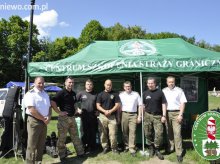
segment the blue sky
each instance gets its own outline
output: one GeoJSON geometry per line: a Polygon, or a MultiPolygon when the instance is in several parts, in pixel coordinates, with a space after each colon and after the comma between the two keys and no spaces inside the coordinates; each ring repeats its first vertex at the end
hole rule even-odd
{"type": "MultiPolygon", "coordinates": [[[[171,32],[190,37],[195,36],[196,41],[204,40],[212,45],[216,44],[220,45],[220,23],[219,19],[220,15],[220,0],[134,0],[59,0],[36,0],[36,4],[47,9],[43,11],[37,8],[35,11],[34,21],[38,27],[42,36],[48,36],[53,40],[58,37],[71,36],[78,38],[82,30],[88,22],[94,19],[99,21],[104,27],[110,27],[117,23],[119,23],[126,27],[135,25],[140,26],[148,32],[152,33],[165,32],[171,32]]],[[[0,0],[0,18],[8,19],[11,15],[18,15],[23,18],[29,20],[30,10],[6,9],[1,7],[1,5],[24,5],[29,5],[31,0],[0,0]]]]}

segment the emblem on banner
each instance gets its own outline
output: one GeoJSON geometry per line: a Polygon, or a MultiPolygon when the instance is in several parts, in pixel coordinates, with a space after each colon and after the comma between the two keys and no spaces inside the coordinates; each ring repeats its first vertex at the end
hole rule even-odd
{"type": "Polygon", "coordinates": [[[152,42],[142,40],[138,40],[136,41],[131,41],[126,43],[121,46],[119,50],[121,54],[125,55],[126,56],[137,56],[152,55],[156,55],[157,50],[156,49],[152,42]]]}
{"type": "Polygon", "coordinates": [[[210,112],[206,112],[199,116],[197,120],[195,121],[192,132],[192,137],[193,145],[197,153],[202,157],[207,160],[215,160],[220,158],[220,129],[218,128],[220,125],[220,113],[216,112],[208,111],[210,112]]]}

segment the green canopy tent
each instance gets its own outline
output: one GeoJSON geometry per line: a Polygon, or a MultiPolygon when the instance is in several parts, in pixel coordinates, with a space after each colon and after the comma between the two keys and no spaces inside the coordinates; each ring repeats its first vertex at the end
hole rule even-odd
{"type": "Polygon", "coordinates": [[[52,62],[31,62],[28,67],[28,72],[30,76],[47,76],[86,75],[108,74],[117,73],[144,72],[201,72],[220,71],[220,53],[211,51],[197,47],[179,38],[175,38],[173,39],[145,40],[136,39],[120,41],[95,41],[76,54],[64,59],[52,62]]]}
{"type": "MultiPolygon", "coordinates": [[[[195,110],[189,112],[195,114],[204,112],[208,109],[207,85],[207,78],[220,71],[220,53],[201,48],[193,45],[179,38],[170,38],[168,39],[149,40],[139,39],[135,39],[119,41],[95,41],[76,54],[61,60],[50,62],[29,62],[28,69],[29,76],[67,76],[72,75],[76,77],[89,76],[105,78],[113,77],[127,79],[131,78],[135,80],[139,80],[139,73],[142,73],[144,78],[151,75],[157,76],[161,78],[161,88],[166,85],[163,79],[168,75],[174,75],[179,78],[181,77],[192,76],[200,78],[198,82],[194,78],[191,83],[196,83],[201,88],[197,102],[191,104],[195,110]],[[205,102],[199,106],[200,101],[205,102]]],[[[178,83],[182,83],[185,87],[189,86],[191,82],[187,82],[187,78],[176,79],[178,83]]],[[[136,90],[140,88],[139,81],[135,83],[139,85],[136,90]]]]}
{"type": "MultiPolygon", "coordinates": [[[[121,85],[124,79],[133,81],[133,86],[135,86],[135,90],[141,90],[142,94],[142,81],[146,79],[149,76],[154,76],[159,77],[159,87],[165,87],[165,79],[167,75],[173,75],[177,77],[177,84],[182,84],[190,101],[187,105],[185,114],[189,121],[195,114],[200,114],[208,109],[207,77],[210,76],[210,72],[217,73],[220,69],[220,53],[197,47],[179,38],[173,38],[171,39],[163,39],[153,40],[135,39],[119,41],[95,41],[76,54],[61,60],[50,62],[31,62],[28,66],[28,72],[29,76],[67,76],[72,75],[76,77],[89,76],[98,79],[95,84],[97,86],[103,86],[102,80],[111,77],[121,85]]],[[[113,80],[113,87],[115,86],[113,80]]]]}

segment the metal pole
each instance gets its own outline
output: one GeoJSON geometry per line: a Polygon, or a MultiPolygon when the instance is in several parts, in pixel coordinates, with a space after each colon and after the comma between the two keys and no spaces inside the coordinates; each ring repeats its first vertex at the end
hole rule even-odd
{"type": "MultiPolygon", "coordinates": [[[[30,87],[30,79],[28,74],[28,70],[29,62],[31,61],[32,49],[32,44],[33,28],[33,20],[34,10],[35,0],[31,0],[31,9],[30,14],[29,31],[29,36],[28,49],[27,58],[27,62],[25,70],[25,93],[23,94],[27,93],[30,87]]],[[[25,114],[25,110],[23,110],[24,121],[24,125],[23,130],[24,128],[23,134],[24,138],[26,137],[27,139],[27,118],[25,114]]],[[[25,140],[22,145],[26,150],[27,147],[27,140],[25,140]]]]}
{"type": "Polygon", "coordinates": [[[28,47],[27,62],[27,66],[25,70],[25,93],[29,90],[30,86],[30,79],[28,75],[28,67],[30,60],[31,62],[32,48],[32,44],[33,28],[33,18],[34,10],[35,0],[31,0],[31,8],[32,6],[30,13],[29,31],[29,38],[28,47]]]}
{"type": "MultiPolygon", "coordinates": [[[[144,153],[144,126],[143,119],[144,115],[143,114],[143,110],[142,112],[142,150],[144,153]]],[[[141,99],[143,105],[143,90],[142,77],[142,72],[140,72],[140,85],[141,99]]]]}
{"type": "MultiPolygon", "coordinates": [[[[149,156],[149,154],[146,150],[145,152],[144,143],[144,108],[142,111],[142,151],[140,151],[140,152],[142,156],[149,156]]],[[[142,72],[140,72],[140,93],[141,91],[140,96],[141,94],[141,100],[144,107],[143,100],[143,81],[142,72]]]]}

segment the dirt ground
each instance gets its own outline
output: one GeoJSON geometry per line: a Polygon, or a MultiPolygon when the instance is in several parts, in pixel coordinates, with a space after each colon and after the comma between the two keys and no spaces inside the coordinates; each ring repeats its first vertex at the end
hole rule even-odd
{"type": "MultiPolygon", "coordinates": [[[[172,162],[166,159],[162,160],[160,160],[156,157],[154,157],[150,159],[145,161],[138,162],[138,164],[174,164],[177,162],[172,162]]],[[[94,163],[89,160],[82,160],[75,158],[68,158],[66,162],[66,164],[74,164],[72,163],[77,164],[99,164],[99,163],[98,161],[94,162],[94,163]]],[[[43,161],[43,164],[59,164],[60,162],[59,158],[54,158],[52,162],[51,160],[47,162],[43,161]]],[[[116,161],[110,160],[108,161],[106,161],[100,162],[100,164],[123,164],[121,163],[116,161]]]]}

